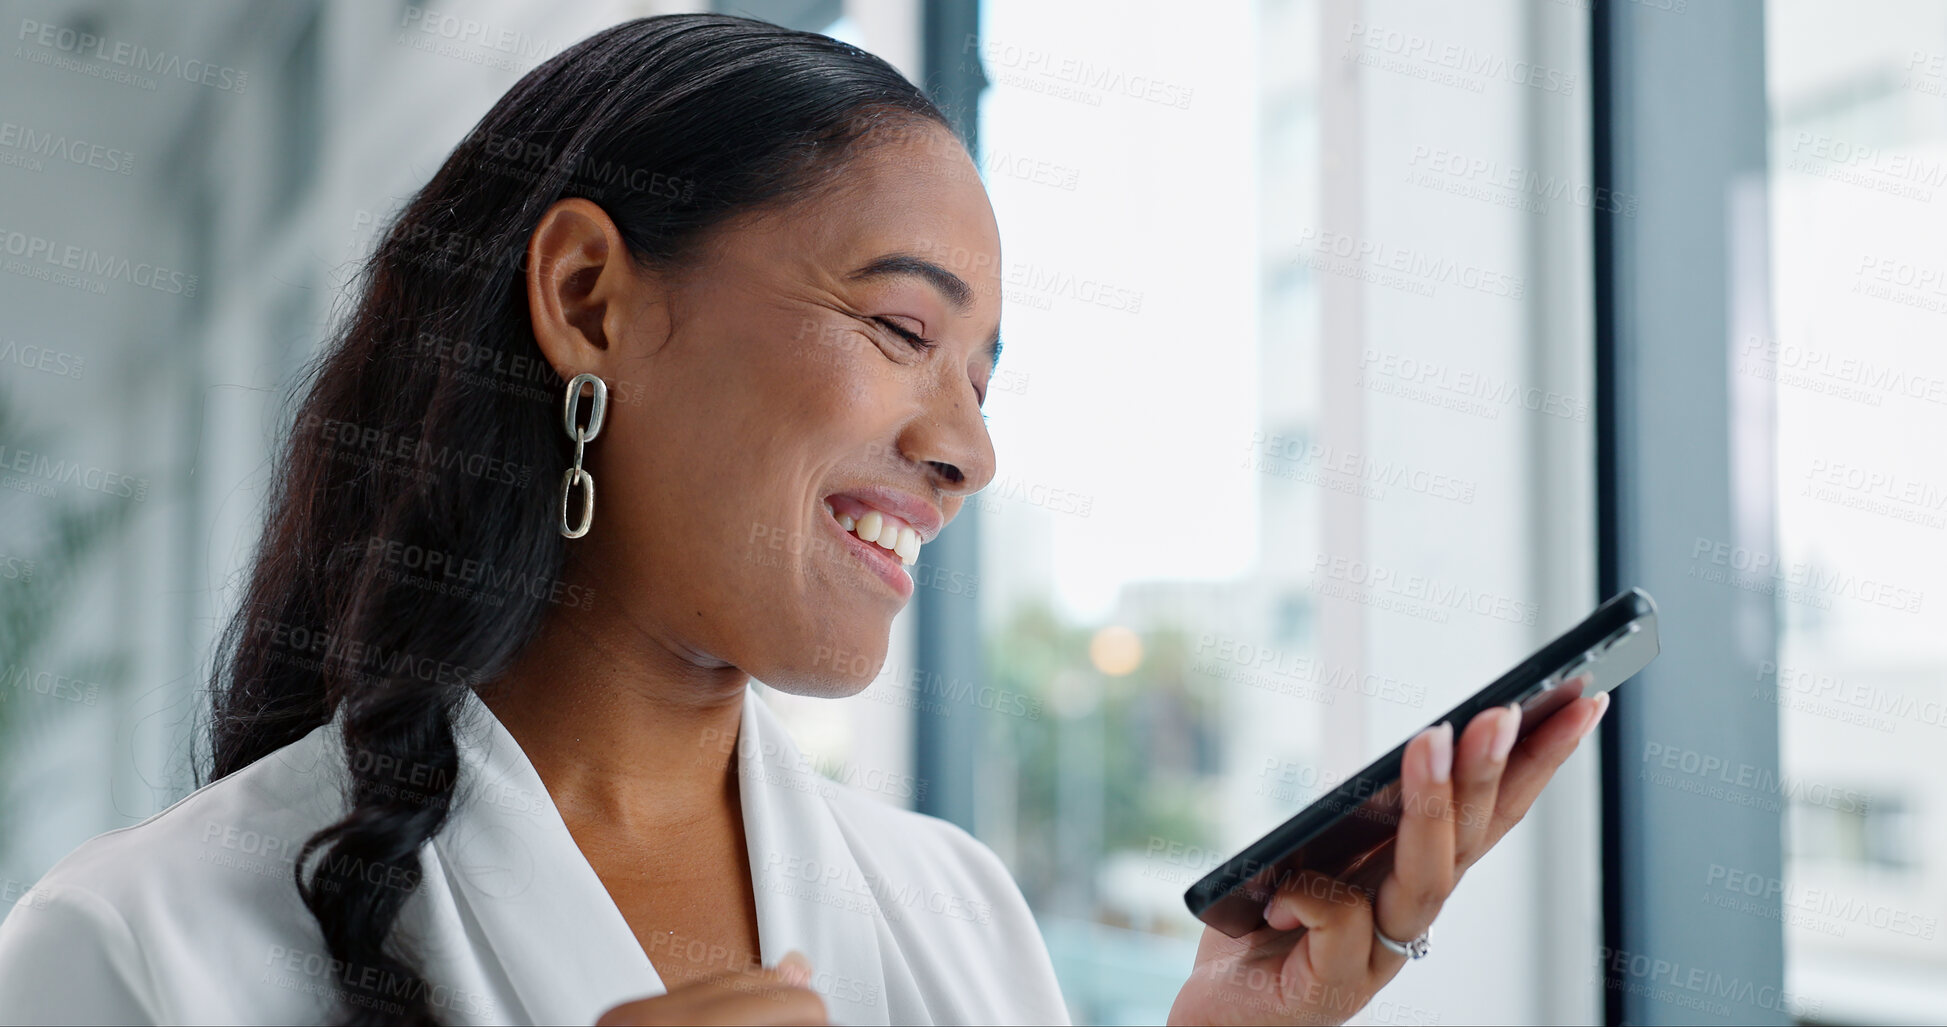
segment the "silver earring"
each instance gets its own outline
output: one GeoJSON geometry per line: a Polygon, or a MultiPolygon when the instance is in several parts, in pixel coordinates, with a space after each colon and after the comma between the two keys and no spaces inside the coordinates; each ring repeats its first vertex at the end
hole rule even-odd
{"type": "Polygon", "coordinates": [[[583,467],[584,447],[597,436],[603,425],[607,400],[607,386],[601,378],[593,374],[583,373],[574,377],[567,385],[564,408],[564,425],[569,437],[575,441],[574,465],[564,473],[560,501],[559,529],[566,538],[579,538],[586,534],[592,522],[595,498],[593,478],[583,467]],[[568,520],[569,499],[577,483],[584,488],[581,514],[578,526],[570,527],[568,520]],[[592,406],[587,426],[577,426],[577,411],[584,383],[592,386],[592,406]]]}

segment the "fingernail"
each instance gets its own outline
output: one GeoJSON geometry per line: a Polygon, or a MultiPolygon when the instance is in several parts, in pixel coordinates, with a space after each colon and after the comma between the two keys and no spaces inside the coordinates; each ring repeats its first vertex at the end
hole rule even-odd
{"type": "Polygon", "coordinates": [[[807,956],[797,950],[790,950],[779,962],[776,969],[783,981],[794,986],[804,986],[810,981],[811,969],[807,956]]]}
{"type": "Polygon", "coordinates": [[[1431,742],[1429,754],[1430,776],[1433,783],[1443,784],[1449,781],[1452,767],[1453,731],[1451,722],[1444,722],[1438,726],[1430,730],[1431,742]]]}
{"type": "Polygon", "coordinates": [[[1496,763],[1505,763],[1517,738],[1522,718],[1521,710],[1518,704],[1510,703],[1496,728],[1490,750],[1490,759],[1496,763]]]}
{"type": "Polygon", "coordinates": [[[1272,916],[1278,907],[1278,899],[1275,895],[1272,899],[1268,901],[1263,912],[1263,916],[1267,924],[1274,928],[1282,930],[1273,920],[1272,916]]]}
{"type": "Polygon", "coordinates": [[[1578,739],[1584,738],[1596,728],[1611,703],[1609,693],[1604,692],[1598,694],[1594,699],[1597,707],[1595,716],[1591,718],[1589,722],[1578,739]]]}

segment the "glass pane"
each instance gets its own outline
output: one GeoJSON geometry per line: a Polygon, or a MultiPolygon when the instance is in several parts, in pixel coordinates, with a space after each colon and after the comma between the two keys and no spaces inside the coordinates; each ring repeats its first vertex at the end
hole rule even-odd
{"type": "MultiPolygon", "coordinates": [[[[988,409],[1002,470],[983,496],[982,613],[992,688],[1011,703],[983,721],[976,832],[1008,861],[1038,916],[1078,1022],[1160,1022],[1181,985],[1200,933],[1181,896],[1204,873],[1488,680],[1590,607],[1587,223],[1599,203],[1586,172],[1586,12],[1572,5],[1388,5],[1383,15],[1305,0],[1200,6],[991,0],[983,5],[982,161],[1004,239],[1007,350],[988,409]]],[[[1557,886],[1532,858],[1540,838],[1523,833],[1474,872],[1441,921],[1440,935],[1464,939],[1391,988],[1372,1016],[1394,1022],[1538,1022],[1594,1016],[1599,986],[1572,960],[1551,973],[1556,952],[1595,955],[1594,875],[1569,883],[1543,935],[1529,927],[1557,886]],[[1473,986],[1511,964],[1522,967],[1502,990],[1473,986]]],[[[1547,841],[1563,867],[1594,865],[1593,785],[1564,785],[1588,820],[1547,841]]]]}
{"type": "Polygon", "coordinates": [[[1778,659],[1750,689],[1779,706],[1788,808],[1784,881],[1738,880],[1732,867],[1713,882],[1710,900],[1724,905],[1774,893],[1782,899],[1789,990],[1826,1023],[1937,1023],[1947,1020],[1947,942],[1940,925],[1947,912],[1947,804],[1940,795],[1938,754],[1947,734],[1947,635],[1942,632],[1937,584],[1947,570],[1947,468],[1938,455],[1947,426],[1947,175],[1947,7],[1918,2],[1824,3],[1796,0],[1767,6],[1776,338],[1740,340],[1740,370],[1777,383],[1781,635],[1778,659]]]}

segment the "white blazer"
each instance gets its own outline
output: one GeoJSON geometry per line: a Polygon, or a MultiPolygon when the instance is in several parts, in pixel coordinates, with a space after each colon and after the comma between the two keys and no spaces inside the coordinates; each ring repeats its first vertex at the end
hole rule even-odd
{"type": "MultiPolygon", "coordinates": [[[[342,815],[343,741],[335,721],[140,823],[90,839],[48,872],[0,924],[0,1022],[304,1023],[329,1017],[337,982],[360,971],[337,966],[294,888],[292,865],[306,838],[342,815]]],[[[763,961],[769,966],[793,948],[807,954],[833,1024],[1066,1023],[1067,1015],[1044,943],[1017,886],[993,852],[954,825],[890,806],[819,775],[762,699],[746,691],[736,759],[763,961]]],[[[422,849],[423,872],[393,934],[410,940],[436,1017],[447,1023],[589,1023],[615,1004],[664,992],[654,966],[575,843],[527,757],[485,705],[470,693],[456,727],[460,748],[459,790],[446,828],[422,849]]],[[[403,788],[413,770],[397,770],[403,788]]]]}

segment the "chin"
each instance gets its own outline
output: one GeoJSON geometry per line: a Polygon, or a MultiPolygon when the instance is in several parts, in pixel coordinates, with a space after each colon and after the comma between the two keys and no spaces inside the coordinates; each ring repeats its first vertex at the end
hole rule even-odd
{"type": "Polygon", "coordinates": [[[876,632],[862,632],[839,640],[827,634],[825,641],[795,647],[789,657],[775,660],[766,672],[751,674],[770,688],[791,694],[823,698],[846,698],[862,692],[878,678],[884,666],[889,646],[889,627],[876,632]]]}

